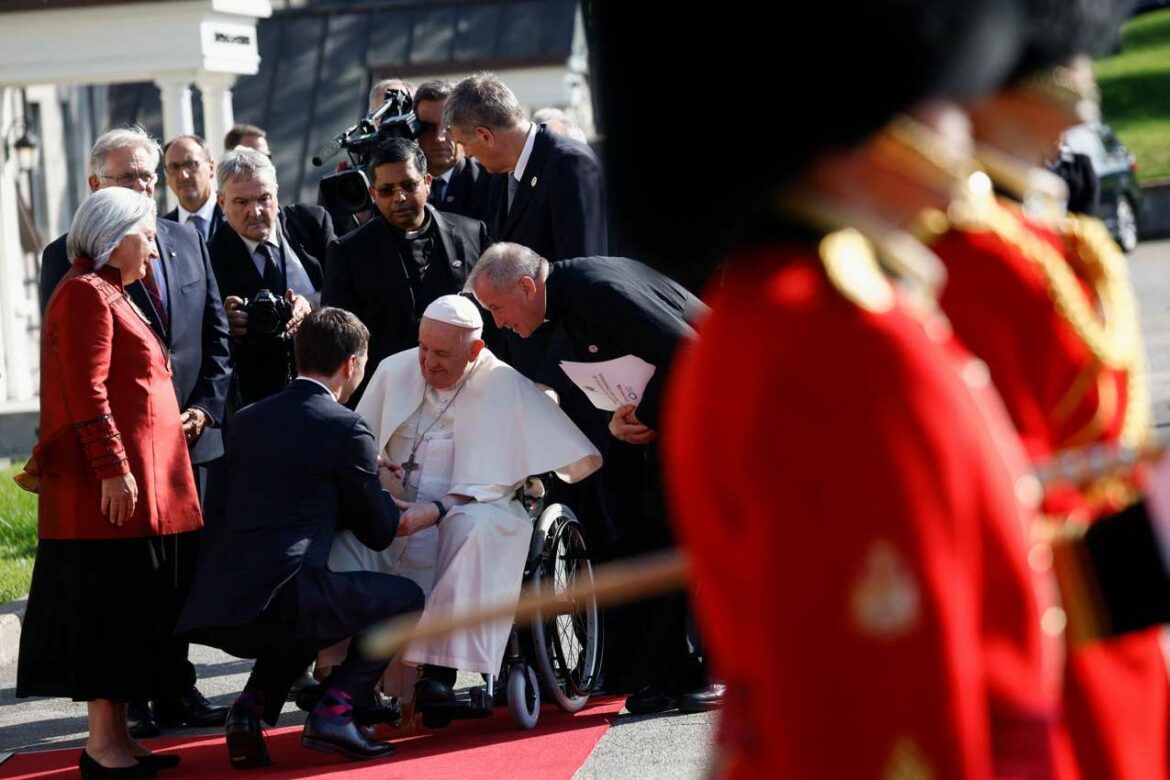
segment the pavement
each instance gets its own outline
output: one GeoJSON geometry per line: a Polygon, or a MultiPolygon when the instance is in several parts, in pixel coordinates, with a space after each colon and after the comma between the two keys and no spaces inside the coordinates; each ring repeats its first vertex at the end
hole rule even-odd
{"type": "MultiPolygon", "coordinates": [[[[575,775],[575,780],[623,779],[654,780],[702,778],[712,757],[715,714],[695,715],[619,716],[575,775]]],[[[21,602],[0,606],[0,755],[8,751],[80,746],[86,729],[85,704],[55,699],[15,700],[16,648],[21,602]]],[[[1156,425],[1170,437],[1170,241],[1143,242],[1130,257],[1130,271],[1141,309],[1141,319],[1149,357],[1149,376],[1156,425]]],[[[228,705],[243,686],[251,664],[210,648],[194,645],[190,656],[197,667],[200,689],[215,703],[228,705]]],[[[281,724],[302,722],[304,715],[288,704],[281,724]]],[[[477,683],[474,676],[460,675],[461,687],[477,683]]],[[[188,729],[185,734],[215,733],[219,730],[188,729]]]]}

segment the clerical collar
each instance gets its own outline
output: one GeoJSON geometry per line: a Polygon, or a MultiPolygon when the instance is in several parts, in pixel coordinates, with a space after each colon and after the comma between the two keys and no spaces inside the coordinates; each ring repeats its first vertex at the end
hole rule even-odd
{"type": "Polygon", "coordinates": [[[530,122],[525,144],[519,157],[512,173],[513,178],[518,182],[522,182],[526,167],[533,150],[536,136],[538,131],[538,126],[534,123],[530,122]]]}
{"type": "Polygon", "coordinates": [[[214,189],[202,206],[194,212],[187,211],[181,204],[178,206],[179,212],[179,220],[180,224],[184,224],[194,216],[202,217],[209,226],[212,220],[216,203],[216,194],[214,189]]]}
{"type": "Polygon", "coordinates": [[[434,221],[431,216],[429,209],[425,210],[425,220],[422,226],[416,231],[410,231],[404,230],[391,223],[387,220],[386,224],[390,227],[395,234],[408,241],[411,241],[426,237],[431,231],[434,221]]]}

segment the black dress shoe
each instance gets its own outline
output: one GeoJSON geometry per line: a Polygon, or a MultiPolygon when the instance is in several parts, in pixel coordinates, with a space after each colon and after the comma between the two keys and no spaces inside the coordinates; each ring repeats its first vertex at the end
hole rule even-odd
{"type": "Polygon", "coordinates": [[[415,687],[414,701],[419,708],[427,705],[443,705],[453,703],[456,699],[453,687],[440,680],[425,678],[419,679],[415,687]]]}
{"type": "Polygon", "coordinates": [[[270,765],[272,761],[266,746],[261,727],[260,715],[250,706],[244,703],[237,703],[230,708],[226,720],[225,731],[230,763],[234,769],[245,769],[270,765]]]}
{"type": "Polygon", "coordinates": [[[311,750],[326,753],[341,753],[345,758],[355,761],[367,761],[378,758],[384,758],[394,753],[394,746],[370,739],[352,717],[352,711],[346,715],[331,717],[316,710],[304,723],[304,730],[301,734],[301,747],[307,747],[311,750]]]}
{"type": "Polygon", "coordinates": [[[723,703],[726,686],[721,683],[712,683],[705,686],[682,694],[679,698],[678,709],[682,712],[691,713],[708,712],[719,708],[723,703]]]}
{"type": "Polygon", "coordinates": [[[186,691],[175,697],[156,699],[154,703],[154,713],[157,723],[163,727],[189,726],[204,727],[223,726],[228,713],[228,707],[213,705],[193,686],[186,691]]]}
{"type": "Polygon", "coordinates": [[[127,704],[127,724],[130,735],[136,739],[144,739],[160,736],[161,730],[155,719],[147,702],[132,702],[127,704]]]}
{"type": "Polygon", "coordinates": [[[678,709],[680,702],[680,697],[677,693],[658,686],[648,686],[626,698],[625,707],[629,713],[637,715],[653,714],[678,709]]]}
{"type": "Polygon", "coordinates": [[[300,702],[304,696],[311,694],[314,702],[319,698],[321,691],[320,683],[315,679],[307,668],[292,684],[286,697],[286,701],[298,703],[298,707],[300,707],[300,702]]]}
{"type": "Polygon", "coordinates": [[[169,769],[174,768],[179,766],[181,762],[180,756],[173,754],[158,754],[153,753],[135,757],[139,764],[152,767],[157,770],[169,769]]]}
{"type": "Polygon", "coordinates": [[[105,767],[95,760],[83,749],[79,759],[79,769],[81,777],[85,780],[150,780],[156,776],[156,768],[139,763],[132,766],[115,768],[105,767]]]}

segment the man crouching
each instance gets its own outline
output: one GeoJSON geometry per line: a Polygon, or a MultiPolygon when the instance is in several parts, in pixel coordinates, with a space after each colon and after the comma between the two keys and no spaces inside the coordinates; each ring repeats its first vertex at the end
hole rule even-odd
{"type": "MultiPolygon", "coordinates": [[[[366,549],[385,550],[400,527],[399,511],[379,483],[375,440],[362,418],[342,405],[363,379],[369,333],[353,314],[334,308],[323,308],[307,316],[296,335],[295,352],[299,377],[281,391],[240,411],[234,419],[226,453],[229,478],[226,516],[201,555],[192,592],[181,615],[178,627],[195,641],[256,661],[244,690],[229,711],[226,728],[230,762],[237,769],[271,764],[259,721],[275,725],[290,686],[320,649],[357,635],[386,617],[420,609],[424,598],[418,586],[406,578],[370,572],[335,573],[326,567],[335,532],[344,527],[366,549]]],[[[364,657],[356,641],[325,682],[322,697],[305,724],[301,746],[336,753],[358,761],[392,754],[392,746],[369,740],[353,721],[354,706],[366,703],[387,662],[364,657]]]]}
{"type": "MultiPolygon", "coordinates": [[[[373,429],[378,450],[386,465],[382,478],[403,511],[397,540],[384,552],[372,552],[356,535],[344,532],[337,538],[328,564],[335,571],[359,569],[392,573],[411,578],[428,594],[420,625],[458,613],[517,599],[533,527],[516,494],[529,476],[553,472],[567,482],[576,482],[601,467],[601,457],[596,448],[537,386],[494,356],[481,339],[482,319],[477,307],[466,297],[446,294],[426,308],[420,324],[420,347],[395,354],[380,363],[357,409],[373,429]]],[[[383,689],[409,700],[414,677],[418,677],[416,704],[420,709],[452,702],[456,670],[498,674],[511,627],[506,620],[409,645],[396,666],[406,675],[387,674],[383,689]]],[[[326,666],[339,656],[336,649],[320,658],[317,666],[326,666]]]]}

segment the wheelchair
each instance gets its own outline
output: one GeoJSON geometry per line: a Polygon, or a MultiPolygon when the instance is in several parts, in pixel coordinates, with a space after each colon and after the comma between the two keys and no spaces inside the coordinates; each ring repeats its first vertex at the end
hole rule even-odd
{"type": "MultiPolygon", "coordinates": [[[[572,599],[567,596],[553,609],[544,611],[526,628],[512,628],[499,675],[486,677],[485,684],[457,694],[454,702],[436,706],[419,706],[423,726],[438,728],[447,727],[452,720],[492,716],[494,705],[505,703],[516,725],[525,730],[537,726],[542,702],[552,700],[565,712],[577,712],[585,706],[597,683],[602,661],[602,619],[595,598],[572,599]]],[[[542,480],[532,477],[518,495],[534,525],[523,581],[533,593],[563,593],[594,579],[585,530],[572,510],[559,502],[547,504],[542,480]]]]}

